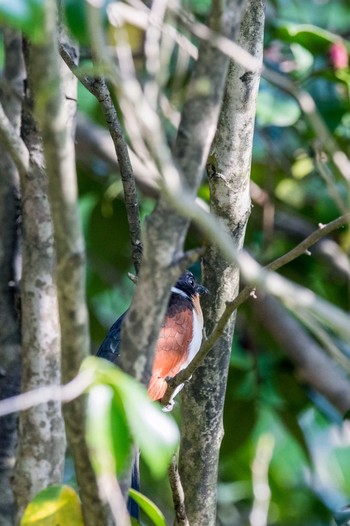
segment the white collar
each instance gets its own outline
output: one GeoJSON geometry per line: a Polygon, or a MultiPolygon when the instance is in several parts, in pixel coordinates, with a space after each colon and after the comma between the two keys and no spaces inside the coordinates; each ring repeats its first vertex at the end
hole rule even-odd
{"type": "Polygon", "coordinates": [[[181,295],[182,296],[186,298],[187,299],[191,299],[188,294],[187,294],[183,291],[180,289],[176,287],[172,287],[171,290],[172,293],[181,295]]]}

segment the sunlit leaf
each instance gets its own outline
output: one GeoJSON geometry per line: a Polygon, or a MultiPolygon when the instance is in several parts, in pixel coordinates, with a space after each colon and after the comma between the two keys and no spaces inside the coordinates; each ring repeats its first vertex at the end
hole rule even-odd
{"type": "Polygon", "coordinates": [[[305,197],[305,193],[300,183],[290,178],[285,178],[278,183],[276,187],[275,192],[276,196],[282,201],[294,207],[299,208],[303,205],[305,197]]]}
{"type": "Polygon", "coordinates": [[[314,167],[314,166],[313,162],[311,158],[304,154],[305,155],[301,155],[296,159],[291,168],[292,175],[297,179],[301,179],[308,175],[313,171],[314,167]]]}
{"type": "Polygon", "coordinates": [[[162,477],[166,473],[169,461],[177,446],[179,438],[179,432],[177,426],[171,416],[163,413],[158,405],[151,402],[144,387],[110,363],[105,360],[89,356],[83,363],[82,368],[94,371],[96,384],[104,383],[112,387],[120,401],[124,411],[128,428],[133,439],[140,448],[144,459],[154,477],[162,477]]]}
{"type": "Polygon", "coordinates": [[[150,518],[155,526],[167,526],[164,516],[158,507],[149,499],[145,496],[139,492],[131,488],[129,490],[129,494],[135,501],[149,518],[150,518]]]}
{"type": "Polygon", "coordinates": [[[28,505],[21,520],[20,526],[55,526],[59,525],[70,526],[83,526],[83,521],[80,501],[76,492],[70,487],[66,485],[53,485],[40,492],[28,505]]]}
{"type": "Polygon", "coordinates": [[[90,449],[95,470],[97,474],[105,473],[109,473],[113,474],[122,472],[130,455],[132,442],[127,424],[123,407],[118,397],[118,393],[109,386],[105,385],[95,385],[89,392],[87,415],[87,438],[90,449]]]}

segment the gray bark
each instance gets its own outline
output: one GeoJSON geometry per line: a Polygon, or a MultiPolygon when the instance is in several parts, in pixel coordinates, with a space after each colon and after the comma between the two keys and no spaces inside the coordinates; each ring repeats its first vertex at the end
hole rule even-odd
{"type": "MultiPolygon", "coordinates": [[[[179,467],[185,494],[186,511],[190,524],[212,526],[216,521],[216,496],[218,457],[223,434],[222,417],[228,368],[234,327],[234,316],[232,316],[223,334],[184,390],[182,408],[182,429],[179,467]]],[[[230,233],[234,244],[239,250],[242,246],[250,209],[249,182],[256,99],[260,77],[258,73],[247,72],[239,66],[231,64],[227,78],[225,94],[217,132],[208,165],[208,171],[211,194],[211,210],[220,220],[223,229],[230,233]]],[[[204,302],[206,332],[210,333],[224,311],[227,302],[233,299],[238,293],[239,273],[237,266],[226,260],[215,246],[210,246],[204,258],[203,267],[204,283],[212,293],[204,302]]],[[[250,0],[240,28],[238,43],[258,59],[262,60],[264,17],[264,8],[262,0],[250,0]]]]}
{"type": "MultiPolygon", "coordinates": [[[[44,29],[45,37],[42,43],[32,46],[31,65],[34,92],[36,104],[35,113],[42,135],[46,168],[49,184],[49,196],[54,226],[56,254],[56,274],[61,332],[62,362],[62,382],[67,383],[76,375],[84,358],[89,355],[90,347],[87,310],[85,296],[85,255],[83,237],[77,208],[77,187],[74,152],[73,123],[76,95],[67,91],[67,85],[63,79],[63,63],[59,57],[58,46],[56,2],[52,0],[46,0],[45,7],[44,29]]],[[[85,399],[81,397],[63,407],[68,441],[74,458],[77,479],[82,503],[85,526],[106,525],[105,513],[99,497],[96,479],[89,457],[85,434],[85,399]]],[[[73,76],[65,66],[65,74],[73,80],[73,76]]]]}
{"type": "MultiPolygon", "coordinates": [[[[19,205],[19,183],[17,170],[5,148],[0,144],[0,306],[0,400],[19,393],[20,385],[20,329],[18,312],[16,308],[16,299],[18,283],[19,251],[19,229],[18,225],[19,205]]],[[[19,134],[21,108],[20,96],[23,89],[23,66],[20,35],[4,27],[3,31],[5,60],[2,81],[3,81],[0,99],[8,117],[19,134]]],[[[9,526],[13,524],[15,512],[14,499],[10,483],[15,460],[15,449],[17,441],[17,430],[18,418],[16,414],[5,416],[0,422],[0,525],[9,526]]]]}
{"type": "MultiPolygon", "coordinates": [[[[23,235],[22,275],[21,286],[22,322],[22,370],[21,391],[25,392],[46,384],[61,384],[60,336],[57,291],[54,275],[55,257],[53,228],[48,196],[48,187],[44,164],[42,142],[32,115],[33,102],[31,88],[33,79],[28,75],[28,87],[23,104],[22,119],[22,136],[30,155],[29,173],[21,176],[21,184],[23,235]]],[[[65,453],[65,434],[60,402],[49,402],[20,413],[19,440],[15,472],[14,489],[17,505],[17,523],[19,523],[26,505],[39,492],[51,484],[60,483],[62,479],[65,453]]],[[[28,55],[26,61],[28,66],[28,55]]]]}
{"type": "MultiPolygon", "coordinates": [[[[170,208],[167,197],[162,194],[155,210],[146,223],[144,235],[144,245],[143,261],[137,287],[129,313],[123,324],[121,362],[123,369],[146,384],[148,382],[156,343],[161,323],[164,317],[170,287],[176,280],[182,270],[177,263],[182,253],[184,239],[188,228],[189,220],[170,208]]],[[[174,147],[174,159],[184,178],[189,194],[195,196],[202,177],[204,168],[215,132],[222,100],[229,59],[216,49],[208,41],[203,41],[200,46],[198,60],[195,66],[183,110],[177,138],[174,147]],[[211,88],[204,94],[198,94],[198,86],[203,82],[211,88]]],[[[232,38],[239,23],[243,7],[241,0],[232,0],[223,12],[220,3],[215,3],[209,23],[213,28],[226,34],[232,38]]]]}

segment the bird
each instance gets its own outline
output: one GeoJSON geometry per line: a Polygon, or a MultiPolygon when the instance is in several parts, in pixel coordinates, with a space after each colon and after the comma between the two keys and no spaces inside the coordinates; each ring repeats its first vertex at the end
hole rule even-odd
{"type": "MultiPolygon", "coordinates": [[[[161,401],[167,389],[167,378],[174,376],[190,363],[199,350],[202,341],[203,325],[203,316],[200,301],[200,295],[208,293],[208,289],[198,283],[190,271],[186,270],[180,277],[172,288],[165,316],[160,331],[156,347],[151,376],[148,386],[148,394],[152,401],[161,401]]],[[[120,354],[121,332],[123,322],[128,310],[114,322],[96,353],[98,357],[106,359],[117,365],[120,354]]],[[[139,492],[140,484],[138,454],[136,454],[131,472],[131,487],[139,492]]],[[[140,512],[138,504],[129,496],[127,505],[130,516],[139,521],[140,512]]],[[[182,388],[184,383],[176,388],[167,405],[163,407],[163,411],[171,411],[174,405],[174,397],[182,388]]]]}
{"type": "MultiPolygon", "coordinates": [[[[200,295],[208,293],[208,289],[196,281],[192,272],[186,270],[180,277],[172,288],[165,316],[160,331],[156,347],[151,375],[148,387],[148,394],[152,401],[161,401],[167,389],[167,378],[173,377],[190,363],[198,352],[202,342],[203,326],[203,316],[200,301],[200,295]]],[[[112,325],[98,350],[96,355],[112,362],[117,365],[120,352],[121,330],[123,321],[128,311],[126,311],[112,325]]],[[[163,411],[171,411],[174,405],[174,398],[182,388],[184,383],[176,388],[167,406],[163,407],[163,411]]]]}

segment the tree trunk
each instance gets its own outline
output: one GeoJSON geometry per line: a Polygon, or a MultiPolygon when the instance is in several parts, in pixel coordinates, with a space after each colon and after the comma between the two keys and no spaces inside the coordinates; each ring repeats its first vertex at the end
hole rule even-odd
{"type": "MultiPolygon", "coordinates": [[[[62,366],[62,382],[67,383],[77,374],[83,360],[90,352],[90,345],[87,308],[85,294],[85,250],[77,203],[77,183],[74,150],[74,121],[76,109],[76,81],[59,56],[58,47],[57,13],[55,0],[47,0],[44,4],[44,40],[32,45],[30,63],[35,99],[35,113],[42,135],[50,203],[54,227],[56,255],[56,276],[58,291],[59,313],[61,328],[62,366]]],[[[85,526],[102,526],[107,523],[104,507],[100,499],[95,474],[90,461],[85,435],[85,397],[79,397],[63,407],[68,441],[73,456],[82,505],[85,526]]]]}
{"type": "MultiPolygon", "coordinates": [[[[45,172],[42,142],[33,118],[32,79],[28,75],[28,87],[23,104],[22,121],[22,136],[30,155],[29,173],[21,177],[22,212],[23,222],[23,256],[21,288],[22,318],[22,380],[21,391],[24,392],[46,384],[61,384],[60,331],[57,295],[57,289],[54,276],[55,257],[53,228],[48,197],[47,177],[45,172]]],[[[19,523],[26,505],[37,493],[51,484],[60,483],[62,479],[65,453],[65,434],[60,402],[49,402],[20,413],[19,442],[16,465],[14,488],[18,508],[17,521],[19,523]]],[[[28,55],[26,61],[28,67],[28,55]]]]}
{"type": "MultiPolygon", "coordinates": [[[[235,318],[233,315],[223,334],[184,390],[182,408],[182,430],[179,467],[185,494],[186,512],[191,525],[213,526],[216,521],[216,494],[219,451],[223,434],[222,417],[235,318]]],[[[217,132],[208,165],[208,171],[211,194],[211,211],[219,218],[223,228],[231,233],[232,241],[238,249],[242,248],[246,225],[250,212],[249,182],[256,99],[260,77],[258,73],[246,72],[242,67],[231,64],[228,74],[224,99],[217,132]]],[[[204,283],[212,293],[204,302],[206,332],[210,333],[222,314],[227,301],[231,300],[237,295],[239,286],[239,272],[237,266],[227,261],[216,247],[211,246],[204,257],[203,268],[204,283]]],[[[240,28],[238,44],[262,61],[264,15],[262,0],[250,0],[240,28]]]]}
{"type": "MultiPolygon", "coordinates": [[[[0,145],[0,303],[0,400],[18,394],[20,387],[20,330],[18,306],[18,294],[20,257],[19,244],[19,182],[17,170],[5,147],[0,145]]],[[[23,78],[24,72],[21,48],[22,44],[20,34],[3,27],[4,53],[3,86],[0,96],[1,102],[10,121],[19,134],[21,111],[21,99],[23,88],[23,78]]],[[[17,439],[18,416],[14,414],[1,418],[0,425],[0,525],[5,526],[12,526],[14,522],[15,511],[14,498],[11,487],[11,481],[15,459],[15,451],[17,439]]]]}

